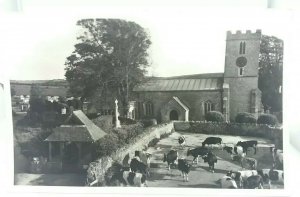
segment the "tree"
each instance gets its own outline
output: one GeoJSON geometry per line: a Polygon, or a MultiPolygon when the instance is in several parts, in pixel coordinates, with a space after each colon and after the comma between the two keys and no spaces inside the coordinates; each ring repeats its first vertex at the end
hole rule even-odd
{"type": "Polygon", "coordinates": [[[265,110],[269,110],[272,112],[277,112],[282,111],[282,93],[280,89],[282,88],[282,69],[283,63],[282,65],[283,57],[283,41],[273,36],[269,36],[263,35],[262,38],[260,47],[259,68],[259,79],[258,84],[260,89],[262,93],[262,102],[264,106],[265,110]]]}
{"type": "Polygon", "coordinates": [[[84,19],[77,22],[77,25],[82,28],[82,34],[77,38],[80,42],[75,45],[75,50],[66,60],[65,76],[70,85],[70,90],[73,96],[91,99],[96,98],[105,105],[113,100],[108,98],[116,97],[120,99],[124,107],[131,97],[130,93],[133,87],[138,83],[142,81],[146,73],[146,68],[149,66],[148,51],[151,42],[147,33],[141,26],[133,22],[116,19],[84,19]]]}

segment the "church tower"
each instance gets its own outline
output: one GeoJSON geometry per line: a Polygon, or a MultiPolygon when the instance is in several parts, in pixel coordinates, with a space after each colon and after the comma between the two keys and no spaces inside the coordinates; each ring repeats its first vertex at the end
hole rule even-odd
{"type": "Polygon", "coordinates": [[[227,120],[233,121],[238,113],[243,112],[248,112],[253,114],[257,116],[261,109],[261,94],[258,88],[258,73],[259,59],[261,36],[261,30],[256,30],[256,32],[252,32],[247,29],[246,33],[241,33],[241,31],[237,31],[235,34],[228,31],[226,41],[225,68],[224,74],[223,95],[223,113],[227,120]]]}

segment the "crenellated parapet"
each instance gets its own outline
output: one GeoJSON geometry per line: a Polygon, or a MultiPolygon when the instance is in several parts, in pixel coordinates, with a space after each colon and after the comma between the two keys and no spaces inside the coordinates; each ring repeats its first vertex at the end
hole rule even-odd
{"type": "Polygon", "coordinates": [[[234,33],[230,32],[232,31],[227,31],[227,39],[225,40],[245,40],[256,39],[260,39],[262,34],[260,29],[258,29],[254,32],[250,31],[252,30],[247,30],[245,31],[247,32],[243,33],[239,30],[238,30],[234,33]]]}

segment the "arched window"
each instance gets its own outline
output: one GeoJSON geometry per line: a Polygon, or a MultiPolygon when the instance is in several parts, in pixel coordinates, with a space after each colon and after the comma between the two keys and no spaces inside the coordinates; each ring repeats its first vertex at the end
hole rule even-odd
{"type": "Polygon", "coordinates": [[[146,116],[152,116],[153,114],[153,106],[152,102],[149,101],[145,103],[144,108],[144,112],[146,116]]]}
{"type": "Polygon", "coordinates": [[[210,111],[213,111],[214,109],[214,107],[211,101],[206,101],[204,104],[204,110],[205,114],[210,111]]]}
{"type": "Polygon", "coordinates": [[[246,44],[245,42],[240,42],[240,45],[239,54],[245,54],[245,50],[246,44]]]}

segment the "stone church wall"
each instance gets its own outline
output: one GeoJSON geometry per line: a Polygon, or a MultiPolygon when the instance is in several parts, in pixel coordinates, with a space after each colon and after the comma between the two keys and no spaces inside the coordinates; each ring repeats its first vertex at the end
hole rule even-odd
{"type": "Polygon", "coordinates": [[[189,120],[204,120],[202,106],[202,102],[211,101],[214,105],[214,110],[222,112],[222,96],[221,91],[172,91],[168,92],[139,92],[138,102],[145,102],[150,101],[153,103],[153,107],[154,113],[152,117],[145,117],[142,113],[140,118],[156,118],[161,123],[161,110],[164,105],[171,100],[173,96],[177,96],[189,109],[189,120]]]}

